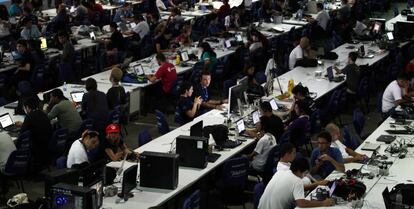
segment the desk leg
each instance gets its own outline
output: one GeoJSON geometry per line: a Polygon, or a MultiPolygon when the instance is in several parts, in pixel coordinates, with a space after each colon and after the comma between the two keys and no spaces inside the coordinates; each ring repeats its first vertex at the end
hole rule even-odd
{"type": "Polygon", "coordinates": [[[130,104],[129,113],[131,114],[137,112],[141,110],[141,88],[137,88],[137,89],[132,91],[130,94],[130,104]]]}

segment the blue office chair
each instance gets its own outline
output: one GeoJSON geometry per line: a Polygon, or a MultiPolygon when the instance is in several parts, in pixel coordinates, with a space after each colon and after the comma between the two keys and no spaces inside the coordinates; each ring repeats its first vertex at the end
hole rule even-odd
{"type": "Polygon", "coordinates": [[[10,154],[5,166],[4,170],[1,170],[1,173],[9,178],[16,180],[18,187],[20,187],[23,193],[24,192],[25,192],[23,183],[22,178],[24,178],[28,173],[30,167],[30,163],[31,155],[30,150],[21,150],[17,149],[10,154]]]}
{"type": "Polygon", "coordinates": [[[265,72],[260,71],[256,73],[255,78],[255,79],[258,84],[262,84],[266,82],[266,78],[267,79],[265,74],[263,73],[265,72]]]}
{"type": "Polygon", "coordinates": [[[358,147],[360,143],[359,142],[357,138],[351,135],[350,130],[349,132],[349,127],[346,125],[344,125],[342,129],[343,129],[343,133],[344,143],[345,146],[354,150],[358,147]]]}
{"type": "Polygon", "coordinates": [[[120,112],[119,108],[117,109],[111,110],[108,115],[108,119],[107,124],[119,124],[120,118],[120,112]]]}
{"type": "MultiPolygon", "coordinates": [[[[360,100],[365,100],[367,110],[369,110],[369,102],[370,98],[369,91],[369,80],[367,76],[364,77],[360,79],[359,84],[357,92],[357,96],[359,99],[360,100]]],[[[359,105],[362,106],[362,105],[363,104],[359,105]]],[[[362,104],[362,101],[361,102],[362,104]]]]}
{"type": "Polygon", "coordinates": [[[201,198],[200,193],[200,189],[196,190],[189,196],[185,199],[183,205],[182,209],[195,209],[200,208],[200,200],[201,198]]]}
{"type": "Polygon", "coordinates": [[[53,153],[54,157],[57,157],[63,155],[66,151],[68,147],[68,129],[66,128],[59,128],[61,129],[57,129],[53,134],[51,139],[49,143],[49,149],[50,153],[53,153]]]}
{"type": "Polygon", "coordinates": [[[320,111],[321,110],[317,109],[310,115],[310,134],[315,134],[320,132],[322,128],[321,126],[321,122],[320,111]]]}
{"type": "Polygon", "coordinates": [[[82,133],[86,130],[94,130],[94,121],[91,119],[85,119],[87,120],[83,120],[83,123],[82,121],[81,125],[78,130],[78,137],[81,137],[82,133]]]}
{"type": "Polygon", "coordinates": [[[67,168],[67,158],[66,156],[62,156],[56,159],[56,165],[57,169],[62,169],[67,168]]]}
{"type": "Polygon", "coordinates": [[[34,68],[33,71],[31,78],[31,83],[36,90],[37,91],[43,90],[42,89],[44,84],[44,80],[46,72],[45,66],[43,65],[39,65],[34,68]]]}
{"type": "Polygon", "coordinates": [[[144,145],[150,141],[152,140],[152,138],[148,130],[149,129],[144,129],[143,131],[139,133],[138,138],[138,146],[140,147],[144,145]]]}
{"type": "Polygon", "coordinates": [[[257,209],[260,201],[260,199],[264,192],[265,188],[265,186],[263,182],[259,182],[254,186],[253,199],[253,203],[254,209],[257,209]]]}
{"type": "Polygon", "coordinates": [[[166,120],[164,113],[158,110],[155,110],[156,114],[157,124],[159,134],[163,135],[169,132],[170,130],[169,126],[166,120]]]}
{"type": "Polygon", "coordinates": [[[223,94],[224,98],[228,98],[229,92],[229,88],[236,84],[236,81],[233,79],[227,79],[229,80],[225,80],[223,83],[223,94]]]}
{"type": "Polygon", "coordinates": [[[353,123],[356,133],[362,138],[361,134],[365,124],[365,117],[361,110],[358,108],[353,111],[353,123]]]}
{"type": "Polygon", "coordinates": [[[26,131],[22,133],[20,133],[15,142],[16,148],[20,150],[31,150],[32,146],[31,137],[31,133],[30,131],[26,131]]]}

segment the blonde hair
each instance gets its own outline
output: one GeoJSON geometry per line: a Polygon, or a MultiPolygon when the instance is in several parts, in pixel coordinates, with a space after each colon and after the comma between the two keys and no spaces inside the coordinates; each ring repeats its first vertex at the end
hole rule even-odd
{"type": "Polygon", "coordinates": [[[122,70],[120,68],[116,67],[112,68],[110,76],[114,82],[120,82],[122,78],[123,74],[122,70]]]}

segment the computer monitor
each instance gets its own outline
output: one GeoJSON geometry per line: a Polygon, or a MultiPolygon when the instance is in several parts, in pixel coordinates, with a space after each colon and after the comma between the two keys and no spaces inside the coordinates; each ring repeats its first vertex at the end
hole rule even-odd
{"type": "Polygon", "coordinates": [[[140,76],[144,75],[145,73],[142,65],[140,64],[138,64],[133,67],[133,68],[135,75],[140,76]]]}
{"type": "Polygon", "coordinates": [[[238,100],[242,100],[244,96],[244,93],[247,89],[247,85],[238,84],[229,88],[229,96],[228,100],[229,104],[229,115],[232,113],[236,113],[239,111],[239,107],[238,100]]]}
{"type": "Polygon", "coordinates": [[[279,109],[279,108],[275,99],[271,99],[269,102],[271,106],[273,111],[275,111],[279,109]]]}
{"type": "Polygon", "coordinates": [[[203,122],[202,120],[198,122],[190,127],[190,136],[194,136],[203,137],[203,132],[202,134],[203,126],[203,122]]]}
{"type": "Polygon", "coordinates": [[[394,36],[392,32],[388,32],[387,34],[387,38],[389,41],[393,41],[394,40],[394,36]]]}
{"type": "Polygon", "coordinates": [[[260,112],[261,111],[257,110],[253,112],[252,111],[252,116],[253,124],[255,124],[255,125],[260,122],[260,116],[261,118],[260,113],[260,112]]]}
{"type": "Polygon", "coordinates": [[[0,122],[1,126],[3,129],[8,127],[12,125],[13,125],[13,121],[9,113],[6,113],[0,116],[0,122]]]}
{"type": "Polygon", "coordinates": [[[77,91],[75,92],[71,92],[70,94],[73,102],[78,103],[82,102],[83,97],[84,93],[83,91],[77,91]]]}
{"type": "Polygon", "coordinates": [[[380,18],[370,18],[371,26],[371,30],[372,34],[383,34],[385,31],[385,25],[386,19],[380,18]]]}
{"type": "Polygon", "coordinates": [[[134,196],[133,195],[131,192],[137,185],[137,171],[138,165],[133,165],[124,171],[123,176],[122,185],[122,189],[120,194],[117,195],[122,198],[126,201],[130,198],[134,196]]]}
{"type": "Polygon", "coordinates": [[[404,40],[405,39],[410,39],[413,37],[414,33],[414,22],[405,22],[399,21],[394,24],[394,34],[396,38],[404,40]]]}
{"type": "Polygon", "coordinates": [[[41,50],[47,50],[48,46],[47,45],[47,39],[44,37],[40,37],[41,46],[40,44],[41,48],[41,50]]]}
{"type": "Polygon", "coordinates": [[[101,208],[103,203],[103,195],[104,197],[103,190],[104,184],[102,179],[103,178],[99,179],[87,187],[89,187],[91,189],[96,190],[96,195],[94,196],[95,200],[93,201],[96,205],[97,206],[93,208],[101,208]]]}
{"type": "Polygon", "coordinates": [[[390,197],[390,194],[387,186],[382,193],[383,198],[385,206],[386,209],[391,209],[393,208],[392,201],[390,197]]]}
{"type": "Polygon", "coordinates": [[[88,187],[94,184],[99,180],[102,180],[104,176],[104,172],[106,165],[106,160],[102,160],[95,162],[84,168],[79,171],[80,180],[80,184],[81,182],[83,186],[88,187]]]}
{"type": "Polygon", "coordinates": [[[183,62],[187,62],[189,59],[188,52],[186,51],[182,51],[181,54],[181,58],[183,62]]]}

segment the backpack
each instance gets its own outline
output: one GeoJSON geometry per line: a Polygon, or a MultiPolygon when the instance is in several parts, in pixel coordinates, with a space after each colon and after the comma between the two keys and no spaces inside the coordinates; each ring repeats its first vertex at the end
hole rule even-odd
{"type": "Polygon", "coordinates": [[[365,184],[358,180],[353,178],[341,178],[331,182],[329,185],[331,187],[334,183],[335,182],[336,183],[336,187],[333,193],[335,196],[340,197],[345,200],[354,199],[360,199],[364,196],[366,189],[366,188],[365,184]]]}

